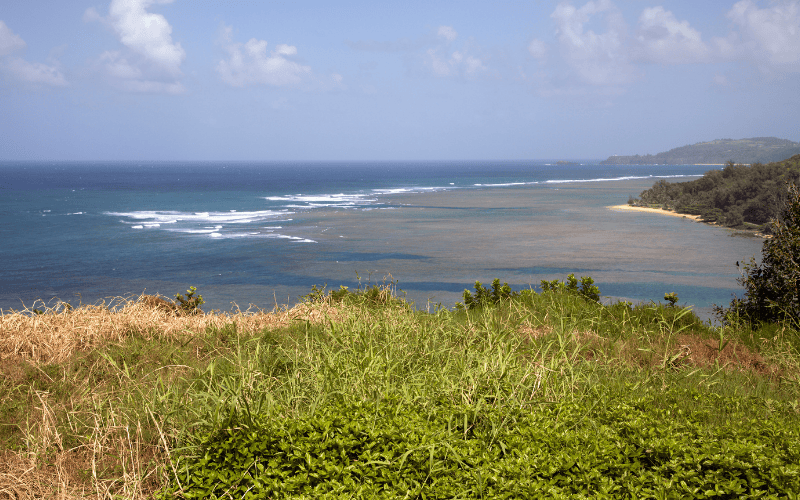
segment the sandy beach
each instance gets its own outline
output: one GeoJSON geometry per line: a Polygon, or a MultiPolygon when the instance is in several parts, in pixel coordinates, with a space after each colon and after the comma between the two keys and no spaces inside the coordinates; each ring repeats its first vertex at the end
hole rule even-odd
{"type": "Polygon", "coordinates": [[[673,211],[661,209],[633,206],[625,204],[626,205],[619,205],[609,206],[608,208],[612,210],[631,211],[644,212],[685,218],[700,222],[700,216],[684,214],[681,214],[673,211]]]}

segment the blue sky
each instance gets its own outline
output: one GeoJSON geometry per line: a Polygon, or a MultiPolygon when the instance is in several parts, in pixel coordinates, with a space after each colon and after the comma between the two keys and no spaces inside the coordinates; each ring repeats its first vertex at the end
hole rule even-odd
{"type": "Polygon", "coordinates": [[[614,154],[646,154],[711,139],[775,136],[800,142],[800,0],[719,0],[435,1],[320,1],[197,0],[7,0],[0,5],[0,160],[371,160],[601,158],[614,154]]]}

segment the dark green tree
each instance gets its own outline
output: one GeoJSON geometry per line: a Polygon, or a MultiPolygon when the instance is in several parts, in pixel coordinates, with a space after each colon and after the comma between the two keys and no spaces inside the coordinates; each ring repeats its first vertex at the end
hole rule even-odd
{"type": "Polygon", "coordinates": [[[729,322],[737,317],[753,322],[773,322],[788,321],[800,323],[800,191],[796,185],[789,183],[787,199],[778,218],[769,222],[773,237],[764,241],[762,249],[762,257],[760,265],[753,258],[749,264],[743,265],[742,276],[737,280],[745,289],[744,298],[734,298],[728,309],[716,308],[723,321],[729,322]]]}

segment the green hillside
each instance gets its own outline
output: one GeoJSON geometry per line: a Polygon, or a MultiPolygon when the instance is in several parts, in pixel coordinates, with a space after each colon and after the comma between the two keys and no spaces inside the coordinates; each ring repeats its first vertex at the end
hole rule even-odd
{"type": "Polygon", "coordinates": [[[612,156],[600,163],[622,165],[637,164],[723,164],[729,161],[742,164],[765,163],[780,161],[800,153],[800,142],[793,142],[789,140],[770,137],[761,137],[735,140],[731,139],[721,139],[684,146],[654,155],[612,156]]]}

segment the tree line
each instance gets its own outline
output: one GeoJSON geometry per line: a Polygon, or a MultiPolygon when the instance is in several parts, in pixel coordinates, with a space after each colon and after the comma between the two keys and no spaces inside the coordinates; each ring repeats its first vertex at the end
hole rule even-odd
{"type": "Polygon", "coordinates": [[[700,216],[703,221],[741,229],[757,229],[770,232],[769,221],[778,217],[787,199],[787,183],[799,184],[800,178],[800,154],[782,161],[764,164],[742,165],[729,161],[723,169],[706,172],[701,178],[692,181],[672,183],[662,180],[657,181],[651,188],[642,192],[638,198],[630,197],[628,203],[635,206],[658,207],[684,214],[700,216]]]}

